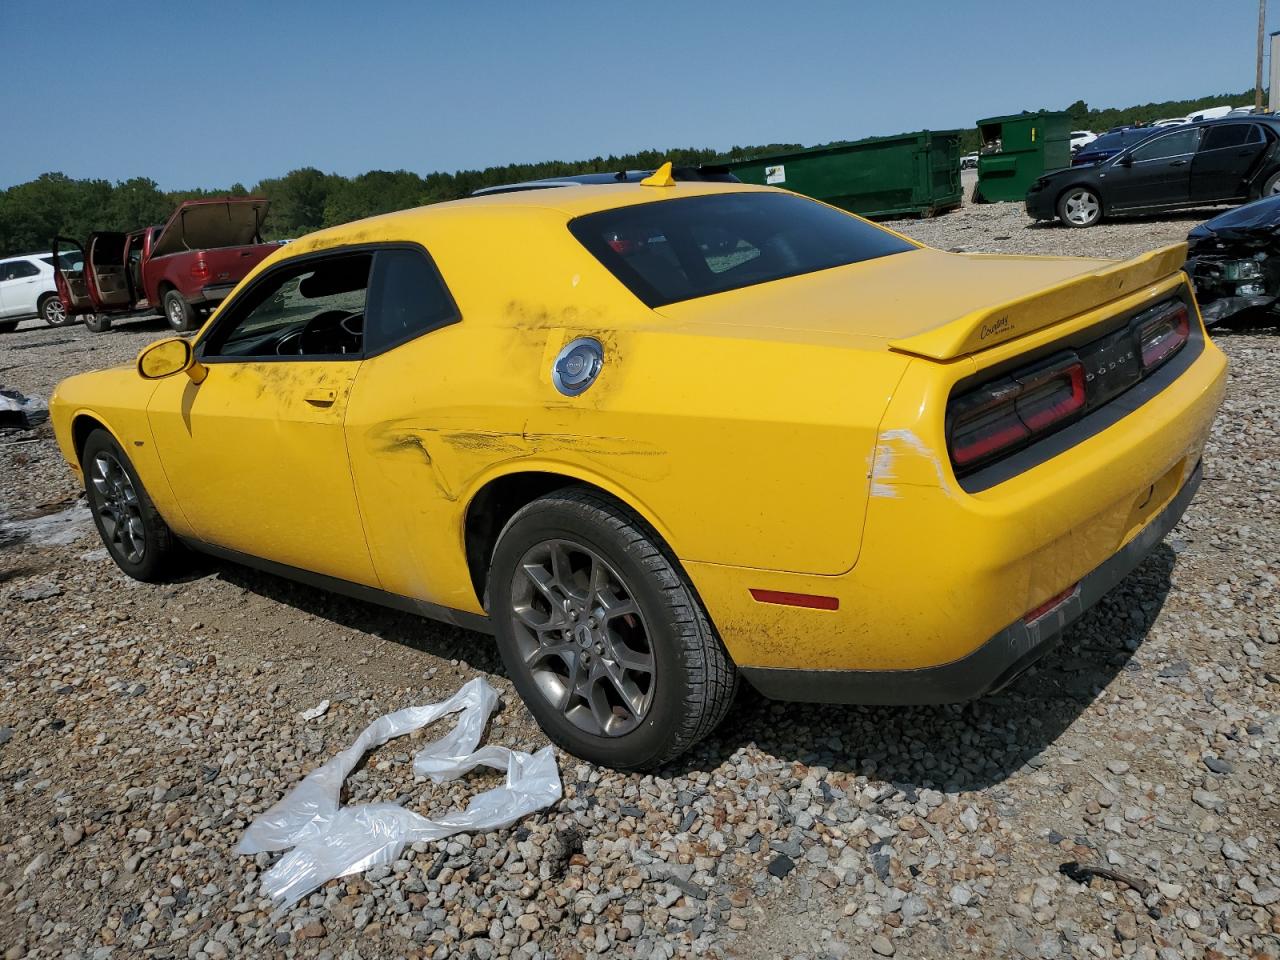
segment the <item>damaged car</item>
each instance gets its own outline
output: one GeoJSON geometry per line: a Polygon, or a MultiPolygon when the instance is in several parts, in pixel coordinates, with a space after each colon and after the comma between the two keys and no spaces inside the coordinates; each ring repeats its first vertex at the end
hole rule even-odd
{"type": "Polygon", "coordinates": [[[60,450],[81,482],[109,556],[130,576],[152,582],[175,576],[189,548],[494,635],[513,683],[548,736],[573,755],[618,768],[654,768],[706,737],[725,716],[741,679],[774,699],[877,704],[957,703],[1005,687],[1057,643],[1070,625],[1141,562],[1181,517],[1201,481],[1201,453],[1224,391],[1226,358],[1204,334],[1177,244],[1128,261],[940,252],[821,202],[768,186],[676,180],[668,165],[640,182],[495,194],[408,210],[324,230],[275,250],[239,284],[194,338],[166,338],[143,348],[134,367],[79,374],[58,385],[49,409],[60,450]]]}
{"type": "Polygon", "coordinates": [[[1275,316],[1280,290],[1280,196],[1271,196],[1229,211],[1193,228],[1188,235],[1188,258],[1185,268],[1192,279],[1205,325],[1213,325],[1232,318],[1275,316]]]}

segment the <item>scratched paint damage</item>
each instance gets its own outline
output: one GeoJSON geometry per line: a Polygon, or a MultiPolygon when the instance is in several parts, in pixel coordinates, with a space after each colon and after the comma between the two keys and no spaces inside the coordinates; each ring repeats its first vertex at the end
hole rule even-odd
{"type": "Polygon", "coordinates": [[[370,432],[371,449],[395,456],[410,454],[431,470],[436,485],[447,501],[456,501],[462,491],[469,488],[477,475],[497,464],[531,458],[542,460],[559,458],[568,465],[583,459],[603,468],[651,482],[663,480],[670,471],[667,452],[647,442],[618,437],[591,436],[563,433],[510,432],[452,429],[398,422],[370,432]]]}
{"type": "Polygon", "coordinates": [[[953,493],[948,482],[942,464],[932,450],[909,429],[893,429],[881,432],[869,461],[870,494],[874,497],[895,498],[899,496],[898,486],[937,486],[949,494],[953,493]],[[935,482],[929,482],[930,475],[935,482]]]}

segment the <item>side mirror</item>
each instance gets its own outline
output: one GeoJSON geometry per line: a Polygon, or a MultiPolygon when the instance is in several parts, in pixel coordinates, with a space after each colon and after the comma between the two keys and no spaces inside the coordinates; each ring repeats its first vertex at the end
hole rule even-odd
{"type": "Polygon", "coordinates": [[[1133,161],[1132,154],[1128,153],[1124,153],[1119,158],[1117,162],[1119,165],[1127,168],[1133,166],[1133,161]]]}
{"type": "Polygon", "coordinates": [[[162,379],[185,371],[194,383],[201,383],[207,374],[207,369],[196,360],[191,342],[181,337],[173,337],[160,340],[147,346],[140,351],[137,360],[137,372],[143,379],[152,380],[162,379]]]}

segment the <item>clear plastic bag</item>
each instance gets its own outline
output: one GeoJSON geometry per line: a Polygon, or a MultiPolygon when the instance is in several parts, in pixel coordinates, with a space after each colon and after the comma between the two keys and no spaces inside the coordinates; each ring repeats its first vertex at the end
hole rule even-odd
{"type": "Polygon", "coordinates": [[[442,703],[403,709],[384,716],[367,726],[352,745],[305,777],[292,791],[248,827],[235,852],[245,854],[294,848],[262,876],[262,888],[281,909],[289,906],[331,879],[394,862],[409,842],[438,840],[460,832],[473,832],[502,828],[561,799],[562,787],[552,747],[531,754],[491,745],[477,749],[488,720],[498,702],[498,693],[482,678],[474,678],[442,703]],[[481,765],[506,771],[505,784],[475,796],[466,808],[432,820],[394,803],[340,805],[341,785],[367,751],[455,712],[461,712],[456,725],[450,732],[415,755],[413,770],[437,783],[451,780],[481,765]]]}

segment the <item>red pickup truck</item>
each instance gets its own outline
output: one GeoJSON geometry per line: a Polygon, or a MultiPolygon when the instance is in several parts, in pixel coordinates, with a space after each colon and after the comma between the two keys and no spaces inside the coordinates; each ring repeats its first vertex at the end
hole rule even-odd
{"type": "Polygon", "coordinates": [[[269,206],[267,199],[238,197],[184,201],[163,226],[148,227],[128,233],[94,232],[84,248],[76,241],[58,237],[53,240],[54,264],[65,262],[57,253],[69,247],[79,252],[83,267],[74,271],[55,267],[55,281],[60,298],[68,314],[84,314],[86,327],[98,333],[108,329],[114,317],[162,312],[174,331],[193,331],[211,308],[217,305],[252,268],[278,246],[261,240],[261,228],[269,206]]]}

